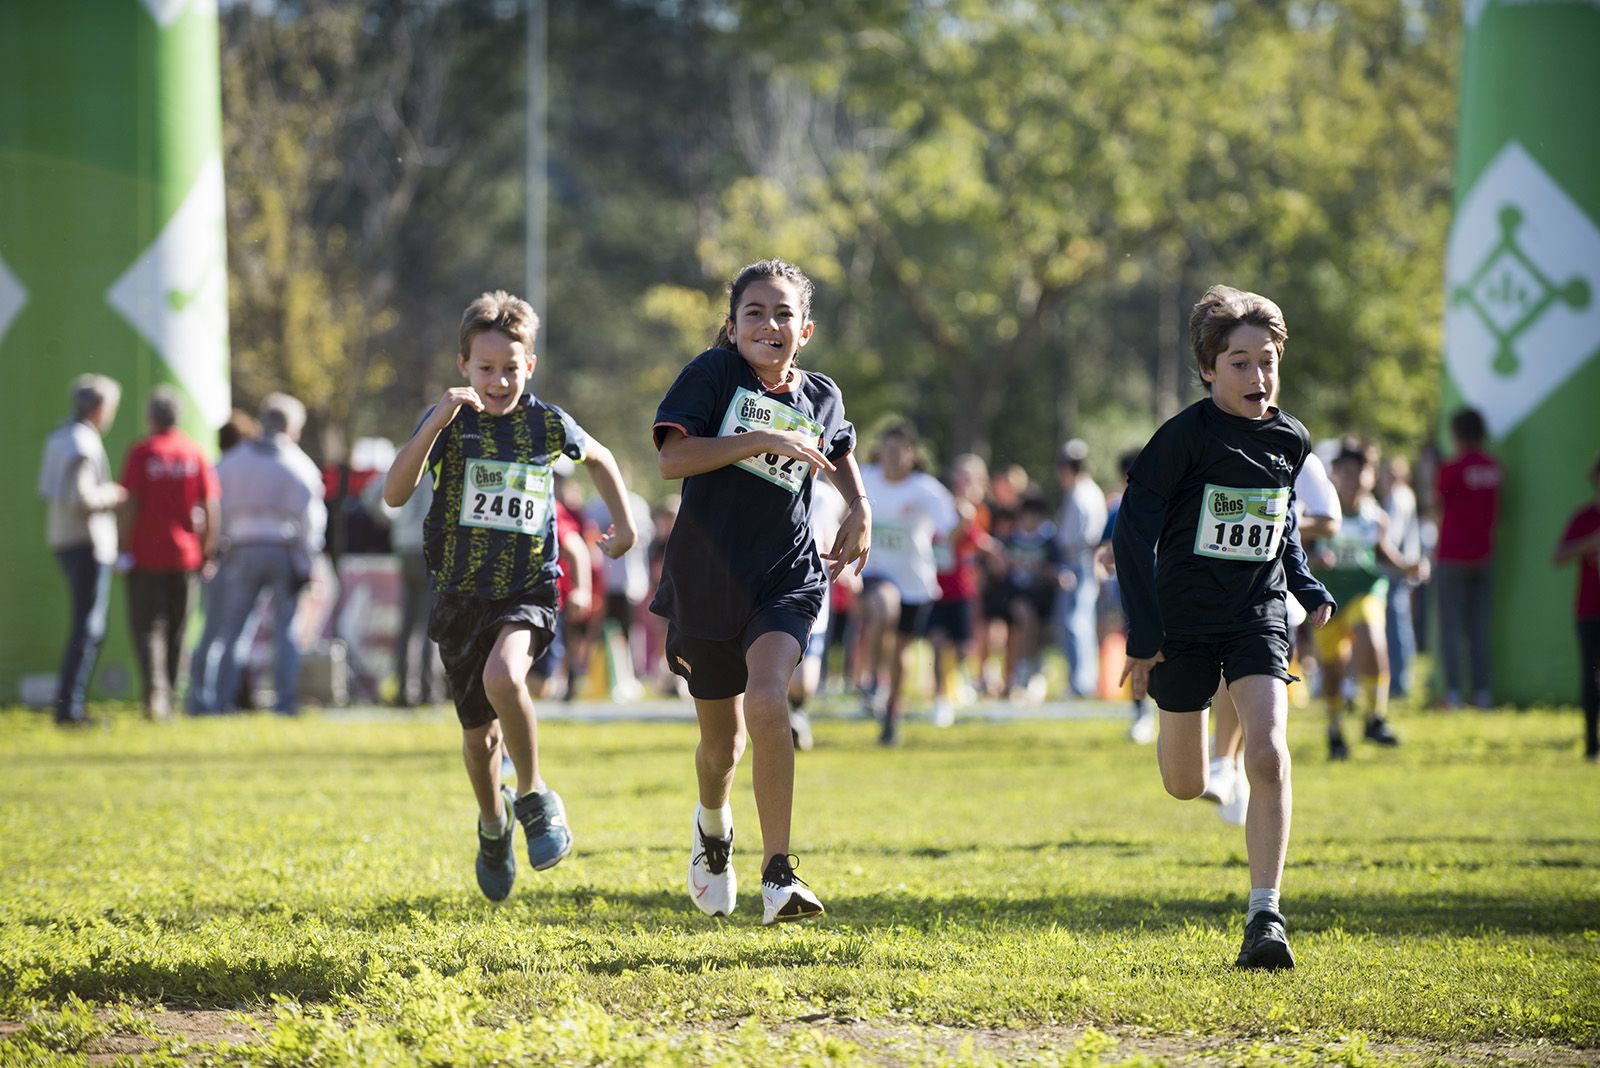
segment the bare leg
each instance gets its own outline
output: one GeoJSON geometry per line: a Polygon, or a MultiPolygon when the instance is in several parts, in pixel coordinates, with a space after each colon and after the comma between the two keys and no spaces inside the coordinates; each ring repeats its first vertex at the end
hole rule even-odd
{"type": "Polygon", "coordinates": [[[1246,817],[1246,841],[1252,888],[1278,888],[1281,882],[1289,833],[1292,806],[1289,753],[1285,736],[1288,714],[1286,683],[1272,676],[1254,675],[1236,680],[1230,686],[1244,732],[1245,770],[1252,790],[1246,817]]]}
{"type": "Polygon", "coordinates": [[[1218,689],[1213,698],[1212,709],[1214,722],[1212,759],[1236,758],[1243,736],[1237,710],[1225,681],[1219,681],[1218,689]]]}
{"type": "Polygon", "coordinates": [[[728,803],[736,767],[744,752],[746,740],[741,696],[718,700],[694,699],[701,737],[696,750],[695,761],[700,803],[703,809],[718,810],[728,803]]]}
{"type": "Polygon", "coordinates": [[[900,608],[898,591],[891,583],[880,582],[863,592],[858,602],[861,613],[862,641],[862,665],[863,681],[869,686],[877,686],[882,682],[886,659],[890,654],[891,644],[895,638],[895,626],[900,608]]]}
{"type": "Polygon", "coordinates": [[[789,853],[794,778],[794,751],[787,704],[787,688],[800,654],[799,644],[790,634],[774,631],[760,635],[746,652],[748,679],[744,702],[744,716],[754,753],[753,785],[763,839],[762,870],[774,855],[789,853]]]}
{"type": "Polygon", "coordinates": [[[498,719],[482,727],[468,729],[463,731],[463,758],[475,798],[480,808],[480,819],[484,824],[497,825],[506,816],[500,790],[500,775],[502,732],[498,719]]]}
{"type": "Polygon", "coordinates": [[[533,661],[531,627],[509,624],[500,629],[483,672],[483,685],[501,725],[504,746],[517,772],[517,797],[546,789],[538,763],[536,718],[533,700],[526,683],[533,661]]]}
{"type": "Polygon", "coordinates": [[[1181,800],[1194,799],[1202,793],[1206,784],[1208,763],[1207,754],[1207,712],[1171,712],[1163,709],[1159,711],[1160,727],[1157,742],[1157,759],[1165,789],[1173,796],[1181,800]]]}

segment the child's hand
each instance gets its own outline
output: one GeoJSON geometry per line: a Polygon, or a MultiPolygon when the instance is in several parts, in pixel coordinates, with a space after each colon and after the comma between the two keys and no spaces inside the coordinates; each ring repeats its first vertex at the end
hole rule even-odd
{"type": "Polygon", "coordinates": [[[1308,619],[1315,627],[1320,628],[1326,625],[1333,615],[1334,605],[1330,602],[1324,602],[1308,614],[1308,619]]]}
{"type": "MultiPolygon", "coordinates": [[[[1149,676],[1154,666],[1164,660],[1164,654],[1159,651],[1154,657],[1146,658],[1127,657],[1119,684],[1130,683],[1133,700],[1142,700],[1147,696],[1149,676]]],[[[1328,604],[1323,606],[1332,609],[1328,604]]]]}
{"type": "Polygon", "coordinates": [[[801,460],[817,468],[831,472],[837,468],[821,450],[819,441],[802,431],[795,430],[787,431],[768,430],[754,432],[760,435],[761,452],[772,453],[801,460]]]}
{"type": "Polygon", "coordinates": [[[611,559],[618,559],[627,552],[636,542],[636,533],[631,528],[624,532],[618,533],[614,524],[609,526],[596,543],[601,552],[611,559]]]}
{"type": "Polygon", "coordinates": [[[831,550],[820,554],[823,559],[830,562],[829,570],[830,578],[837,580],[853,561],[856,565],[853,573],[859,577],[867,561],[870,550],[870,509],[864,499],[858,503],[862,507],[851,507],[841,525],[831,550]]]}
{"type": "Polygon", "coordinates": [[[442,418],[441,428],[452,422],[461,407],[468,406],[481,413],[484,409],[483,401],[473,387],[453,387],[446,390],[435,408],[435,418],[442,418]]]}

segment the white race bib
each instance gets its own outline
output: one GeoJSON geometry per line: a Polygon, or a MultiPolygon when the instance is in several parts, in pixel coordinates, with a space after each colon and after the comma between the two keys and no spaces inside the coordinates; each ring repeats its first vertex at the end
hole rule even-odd
{"type": "MultiPolygon", "coordinates": [[[[725,437],[756,430],[803,431],[819,441],[824,429],[821,424],[788,405],[741,387],[736,390],[717,435],[725,437]]],[[[736,465],[793,493],[799,493],[811,469],[807,462],[770,452],[740,460],[736,465]]]]}
{"type": "Polygon", "coordinates": [[[1207,484],[1204,489],[1193,551],[1197,555],[1219,559],[1255,562],[1273,558],[1279,549],[1286,525],[1290,492],[1289,487],[1240,489],[1207,484]]]}
{"type": "Polygon", "coordinates": [[[550,467],[477,458],[467,459],[459,523],[464,526],[538,535],[545,531],[551,508],[553,477],[550,467]]]}
{"type": "Polygon", "coordinates": [[[892,520],[879,520],[874,518],[871,528],[871,546],[883,553],[905,554],[911,551],[913,544],[912,530],[908,525],[892,520]]]}

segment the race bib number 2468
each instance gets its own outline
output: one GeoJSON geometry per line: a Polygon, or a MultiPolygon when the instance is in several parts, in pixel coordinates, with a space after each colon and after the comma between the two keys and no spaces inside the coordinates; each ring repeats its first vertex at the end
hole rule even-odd
{"type": "Polygon", "coordinates": [[[549,515],[552,490],[552,475],[549,467],[473,458],[466,462],[466,477],[459,520],[460,525],[536,535],[544,533],[549,515]]]}

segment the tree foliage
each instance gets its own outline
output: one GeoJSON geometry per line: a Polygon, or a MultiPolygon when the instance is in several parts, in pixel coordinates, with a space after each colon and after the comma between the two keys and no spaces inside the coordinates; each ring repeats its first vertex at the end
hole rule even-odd
{"type": "MultiPolygon", "coordinates": [[[[942,454],[971,449],[1043,470],[1061,437],[1083,435],[1103,454],[1140,442],[1156,422],[1196,395],[1183,326],[1188,306],[1214,281],[1260,290],[1283,304],[1291,332],[1283,401],[1320,435],[1358,431],[1399,445],[1423,440],[1435,402],[1459,30],[1456,6],[1437,0],[1335,0],[1204,6],[1169,0],[874,0],[855,4],[600,1],[549,7],[549,303],[536,384],[642,471],[652,408],[682,363],[705,345],[723,312],[721,288],[743,262],[775,254],[796,260],[818,281],[818,334],[804,358],[841,380],[858,423],[895,411],[914,416],[942,454]]],[[[479,289],[521,286],[523,6],[342,3],[229,8],[225,31],[236,368],[241,393],[287,384],[336,426],[403,437],[418,407],[449,379],[455,315],[479,289]]]]}

